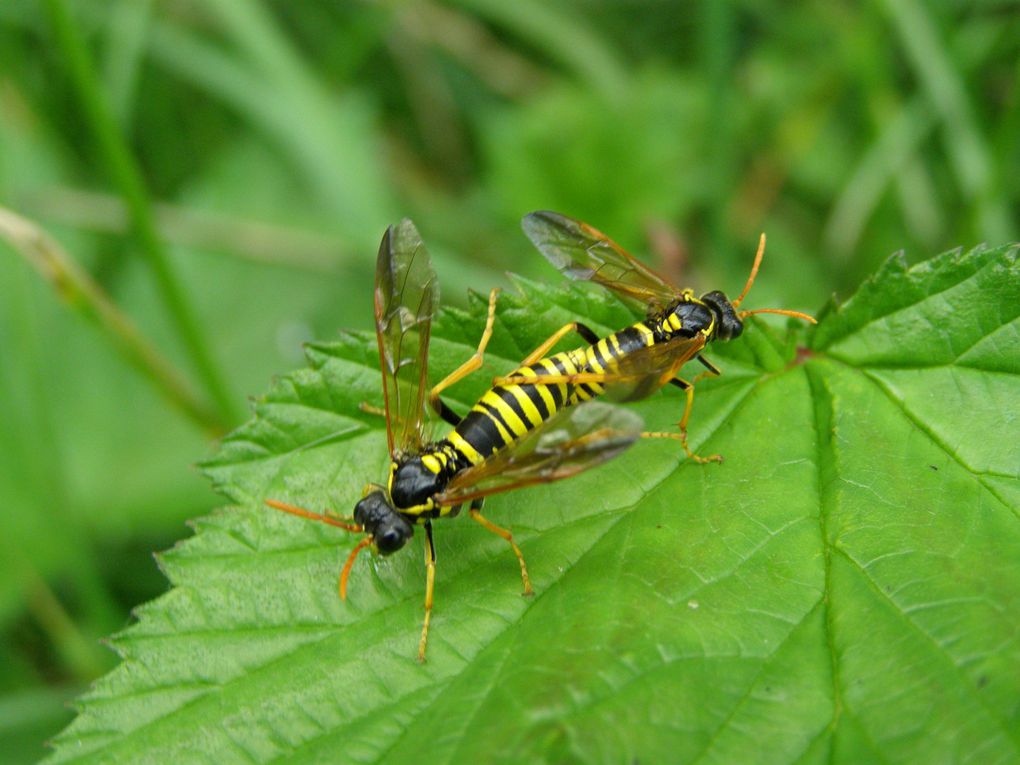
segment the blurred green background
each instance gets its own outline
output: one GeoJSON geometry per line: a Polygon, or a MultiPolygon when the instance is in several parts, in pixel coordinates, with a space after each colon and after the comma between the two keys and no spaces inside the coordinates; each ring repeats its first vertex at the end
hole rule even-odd
{"type": "Polygon", "coordinates": [[[192,465],[213,448],[215,433],[244,419],[246,395],[264,391],[272,375],[302,364],[301,341],[332,338],[340,327],[370,328],[374,254],[385,225],[407,215],[416,221],[433,254],[447,304],[466,304],[467,290],[508,284],[506,270],[552,281],[558,278],[519,233],[519,216],[546,207],[588,220],[682,284],[737,292],[746,276],[760,230],[770,235],[763,273],[747,304],[817,310],[833,292],[844,296],[888,254],[903,247],[914,261],[955,246],[1015,239],[1020,221],[1020,2],[870,2],[507,0],[296,2],[239,0],[5,0],[0,5],[0,204],[48,232],[186,381],[200,413],[174,403],[118,349],[118,335],[90,320],[92,306],[65,273],[48,282],[32,265],[30,240],[0,243],[0,760],[33,761],[72,714],[66,703],[115,662],[98,639],[129,624],[129,609],[165,589],[151,554],[189,533],[183,524],[219,503],[192,465]]]}

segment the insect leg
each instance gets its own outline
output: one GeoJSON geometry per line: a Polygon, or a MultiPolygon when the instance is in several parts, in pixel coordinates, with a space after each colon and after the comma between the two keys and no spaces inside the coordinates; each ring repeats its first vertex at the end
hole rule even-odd
{"type": "MultiPolygon", "coordinates": [[[[430,402],[439,415],[446,421],[454,426],[460,424],[461,418],[440,399],[437,398],[438,404],[430,402]]],[[[359,405],[359,410],[372,415],[386,417],[386,412],[384,408],[377,407],[366,402],[361,402],[359,405]]]]}
{"type": "Polygon", "coordinates": [[[418,658],[420,662],[424,662],[433,601],[436,557],[431,523],[426,521],[425,526],[426,535],[425,547],[426,584],[425,605],[425,613],[419,647],[418,658]]]}
{"type": "Polygon", "coordinates": [[[433,409],[448,422],[454,425],[459,424],[461,418],[457,417],[439,398],[439,393],[446,388],[462,379],[482,366],[485,349],[491,337],[495,317],[496,303],[500,288],[494,288],[490,293],[486,323],[477,349],[471,357],[429,391],[429,402],[433,409]]]}
{"type": "Polygon", "coordinates": [[[719,376],[722,374],[720,369],[707,359],[701,354],[698,354],[696,358],[713,376],[719,376]]]}
{"type": "MultiPolygon", "coordinates": [[[[713,376],[721,376],[721,371],[713,363],[700,354],[696,358],[708,371],[713,376]]],[[[682,378],[675,377],[669,380],[669,383],[685,391],[690,387],[693,383],[687,381],[682,378]]],[[[701,379],[700,375],[696,380],[701,379]]]]}
{"type": "Polygon", "coordinates": [[[598,342],[599,336],[587,326],[579,322],[570,322],[555,332],[522,361],[519,366],[528,366],[545,357],[550,349],[563,337],[571,331],[576,331],[589,345],[598,342]]]}
{"type": "Polygon", "coordinates": [[[603,372],[581,372],[573,374],[555,374],[528,376],[522,375],[514,375],[494,378],[494,385],[511,385],[520,384],[543,385],[598,383],[604,384],[610,382],[631,379],[631,377],[626,375],[611,374],[603,372]]]}
{"type": "Polygon", "coordinates": [[[524,558],[521,551],[514,541],[510,531],[494,524],[480,514],[480,509],[483,503],[483,499],[477,499],[472,502],[469,511],[470,517],[489,531],[501,537],[509,543],[518,559],[520,566],[524,590],[523,595],[530,596],[534,592],[531,585],[524,558]]]}
{"type": "Polygon", "coordinates": [[[443,400],[436,396],[434,401],[430,401],[430,403],[444,421],[455,427],[460,424],[462,418],[455,413],[443,400]]]}
{"type": "Polygon", "coordinates": [[[695,387],[698,382],[708,376],[714,376],[718,374],[718,370],[713,367],[699,374],[690,382],[675,377],[671,382],[684,390],[686,394],[686,402],[683,415],[678,424],[680,433],[666,432],[648,432],[642,433],[642,437],[651,438],[671,438],[680,441],[687,457],[701,464],[712,462],[722,462],[722,457],[718,454],[702,457],[692,452],[688,444],[687,425],[693,405],[695,387]]]}

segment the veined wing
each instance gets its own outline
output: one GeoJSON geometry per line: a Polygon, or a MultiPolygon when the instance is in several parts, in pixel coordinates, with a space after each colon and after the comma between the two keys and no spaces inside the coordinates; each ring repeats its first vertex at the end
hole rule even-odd
{"type": "Polygon", "coordinates": [[[536,430],[479,464],[457,474],[437,500],[444,505],[453,505],[524,486],[567,478],[610,459],[626,449],[639,438],[643,429],[643,420],[635,413],[602,402],[589,402],[562,410],[536,430]]]}
{"type": "Polygon", "coordinates": [[[381,242],[377,263],[374,301],[376,326],[382,372],[386,412],[389,452],[416,450],[424,440],[423,430],[427,381],[427,359],[432,316],[439,301],[438,284],[429,255],[414,224],[407,219],[387,229],[381,242]]]}
{"type": "Polygon", "coordinates": [[[692,338],[679,337],[631,352],[613,361],[610,367],[602,372],[584,372],[561,375],[555,374],[497,377],[493,383],[499,385],[518,384],[549,385],[595,383],[605,386],[605,397],[614,401],[632,401],[647,397],[669,382],[687,362],[698,355],[705,345],[705,335],[699,334],[692,338]]]}
{"type": "Polygon", "coordinates": [[[686,363],[698,355],[705,345],[705,337],[700,333],[692,338],[679,337],[634,351],[619,359],[613,368],[607,371],[605,377],[606,397],[614,401],[632,401],[645,398],[669,383],[686,363]]]}
{"type": "Polygon", "coordinates": [[[527,236],[541,253],[562,273],[572,279],[594,281],[623,296],[657,308],[667,305],[676,297],[677,290],[649,268],[634,258],[608,237],[593,227],[578,220],[550,211],[537,211],[526,215],[522,221],[522,228],[527,236]]]}

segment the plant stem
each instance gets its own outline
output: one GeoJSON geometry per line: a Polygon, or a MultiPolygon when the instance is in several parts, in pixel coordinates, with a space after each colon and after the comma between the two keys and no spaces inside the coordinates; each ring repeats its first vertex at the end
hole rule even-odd
{"type": "MultiPolygon", "coordinates": [[[[342,238],[292,226],[283,226],[225,213],[157,202],[154,210],[161,235],[169,243],[219,252],[225,257],[333,275],[342,271],[342,254],[350,245],[342,238]]],[[[87,230],[123,234],[129,224],[126,208],[119,198],[112,195],[63,186],[51,186],[18,199],[20,210],[33,218],[87,230]]]]}
{"type": "Polygon", "coordinates": [[[87,638],[80,630],[48,585],[35,571],[30,569],[28,574],[27,593],[26,601],[30,611],[56,648],[65,666],[78,682],[90,682],[107,670],[112,662],[110,658],[93,639],[87,638]]]}
{"type": "Polygon", "coordinates": [[[18,252],[51,283],[58,295],[84,317],[98,326],[130,364],[143,373],[170,402],[214,437],[222,435],[229,425],[194,394],[188,383],[112,302],[95,282],[75,264],[58,243],[29,221],[0,206],[0,237],[8,240],[14,250],[18,252]]]}
{"type": "Polygon", "coordinates": [[[241,420],[241,414],[213,360],[194,313],[171,267],[162,242],[157,232],[149,196],[142,175],[121,134],[103,92],[83,39],[67,7],[65,0],[45,0],[44,4],[67,66],[87,124],[92,131],[107,171],[124,199],[135,235],[154,275],[159,292],[194,367],[223,421],[232,422],[241,420]]]}

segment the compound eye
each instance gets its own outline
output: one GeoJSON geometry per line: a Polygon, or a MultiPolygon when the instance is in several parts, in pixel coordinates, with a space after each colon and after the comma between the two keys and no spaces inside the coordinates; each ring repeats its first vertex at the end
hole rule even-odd
{"type": "Polygon", "coordinates": [[[378,549],[382,554],[389,554],[401,548],[406,541],[404,537],[396,527],[390,526],[376,535],[375,542],[378,549]]]}

